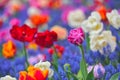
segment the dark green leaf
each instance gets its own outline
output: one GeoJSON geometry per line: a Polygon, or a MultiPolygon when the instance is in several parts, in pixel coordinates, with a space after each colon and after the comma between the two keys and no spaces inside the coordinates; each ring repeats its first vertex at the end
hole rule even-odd
{"type": "Polygon", "coordinates": [[[93,69],[87,76],[86,80],[94,80],[93,69]]]}
{"type": "Polygon", "coordinates": [[[115,74],[109,79],[112,80],[118,80],[119,75],[120,77],[120,72],[115,74]]]}

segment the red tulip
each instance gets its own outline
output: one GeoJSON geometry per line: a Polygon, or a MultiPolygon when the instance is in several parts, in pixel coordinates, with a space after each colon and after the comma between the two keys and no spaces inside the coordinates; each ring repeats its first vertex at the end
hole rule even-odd
{"type": "Polygon", "coordinates": [[[24,24],[23,26],[19,27],[18,25],[14,25],[10,31],[11,36],[15,39],[23,42],[31,42],[34,38],[34,36],[37,31],[37,29],[35,28],[31,28],[28,26],[24,24]]]}

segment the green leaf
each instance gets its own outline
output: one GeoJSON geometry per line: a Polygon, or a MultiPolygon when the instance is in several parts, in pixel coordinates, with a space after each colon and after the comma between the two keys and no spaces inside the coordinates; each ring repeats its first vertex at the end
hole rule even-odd
{"type": "Polygon", "coordinates": [[[112,80],[118,80],[119,75],[120,77],[120,72],[119,72],[115,74],[109,79],[112,80]]]}
{"type": "Polygon", "coordinates": [[[80,80],[84,79],[83,78],[81,70],[80,69],[77,75],[77,78],[80,80]]]}
{"type": "Polygon", "coordinates": [[[54,80],[52,77],[50,78],[47,79],[49,80],[54,80]]]}
{"type": "Polygon", "coordinates": [[[92,70],[87,76],[86,80],[94,80],[93,69],[92,70]]]}
{"type": "Polygon", "coordinates": [[[52,64],[54,68],[55,71],[58,72],[58,67],[56,63],[52,62],[52,64]]]}
{"type": "Polygon", "coordinates": [[[80,63],[80,69],[82,73],[83,79],[84,80],[86,80],[88,72],[87,74],[87,68],[86,63],[83,57],[82,58],[82,59],[80,63]]]}

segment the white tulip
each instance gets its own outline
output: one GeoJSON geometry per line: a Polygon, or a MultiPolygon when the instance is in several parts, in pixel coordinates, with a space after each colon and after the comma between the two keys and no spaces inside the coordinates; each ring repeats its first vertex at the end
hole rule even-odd
{"type": "Polygon", "coordinates": [[[111,25],[117,29],[119,29],[120,27],[120,15],[117,10],[112,10],[111,12],[106,14],[107,17],[111,25]]]}
{"type": "Polygon", "coordinates": [[[102,54],[103,52],[103,48],[108,45],[110,46],[111,50],[112,53],[115,49],[116,47],[116,38],[113,36],[112,35],[111,31],[104,31],[100,34],[96,34],[92,35],[94,34],[90,35],[90,47],[92,51],[96,51],[99,50],[102,54]]]}
{"type": "Polygon", "coordinates": [[[18,80],[16,78],[9,76],[11,75],[6,75],[5,77],[1,77],[0,80],[18,80]]]}
{"type": "Polygon", "coordinates": [[[92,18],[93,17],[98,21],[102,20],[101,19],[101,15],[97,12],[95,11],[91,13],[92,18]]]}
{"type": "Polygon", "coordinates": [[[30,7],[27,12],[28,16],[37,15],[39,15],[41,13],[39,9],[35,7],[30,7]]]}
{"type": "Polygon", "coordinates": [[[41,62],[41,61],[33,66],[37,67],[35,68],[40,68],[42,70],[49,70],[49,72],[48,77],[52,77],[54,73],[54,71],[49,67],[51,66],[50,62],[46,61],[47,62],[41,62]]]}
{"type": "Polygon", "coordinates": [[[89,18],[82,23],[82,27],[85,32],[88,33],[92,34],[96,34],[100,33],[103,29],[103,23],[102,23],[98,20],[97,20],[95,16],[90,16],[89,18]]]}
{"type": "Polygon", "coordinates": [[[85,15],[82,10],[78,9],[76,10],[70,11],[67,17],[68,23],[69,26],[75,28],[80,27],[82,22],[84,21],[85,17],[85,15]]]}

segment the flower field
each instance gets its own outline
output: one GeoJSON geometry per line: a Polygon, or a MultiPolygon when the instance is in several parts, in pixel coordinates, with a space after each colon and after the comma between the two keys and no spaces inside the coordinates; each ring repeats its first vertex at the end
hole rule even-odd
{"type": "Polygon", "coordinates": [[[0,80],[120,80],[120,0],[0,0],[0,80]]]}

